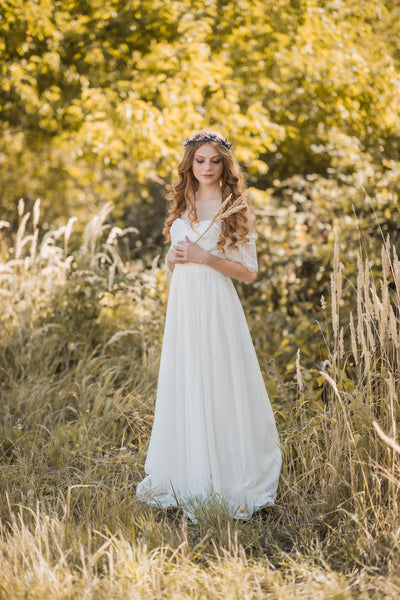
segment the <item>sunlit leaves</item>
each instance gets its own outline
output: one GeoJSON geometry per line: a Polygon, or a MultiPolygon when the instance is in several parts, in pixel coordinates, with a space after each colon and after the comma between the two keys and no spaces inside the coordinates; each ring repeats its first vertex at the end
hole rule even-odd
{"type": "Polygon", "coordinates": [[[64,2],[8,0],[1,7],[0,31],[2,83],[0,101],[4,135],[0,144],[1,159],[2,204],[11,219],[16,199],[40,196],[50,220],[110,200],[116,205],[118,214],[130,219],[142,212],[144,229],[159,230],[165,210],[166,184],[171,182],[181,151],[179,142],[196,129],[211,126],[230,138],[252,185],[264,188],[295,173],[345,176],[358,170],[365,172],[367,162],[377,175],[382,161],[397,160],[399,149],[399,83],[396,60],[396,24],[390,21],[390,10],[394,15],[397,7],[377,1],[357,3],[313,0],[272,2],[241,0],[235,3],[197,0],[68,0],[64,2]],[[381,33],[385,26],[391,34],[387,40],[381,33]]]}

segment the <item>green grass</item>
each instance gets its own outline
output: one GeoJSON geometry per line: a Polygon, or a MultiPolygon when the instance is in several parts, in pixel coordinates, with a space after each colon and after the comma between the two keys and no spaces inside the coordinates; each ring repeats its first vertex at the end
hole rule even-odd
{"type": "MultiPolygon", "coordinates": [[[[75,253],[76,265],[71,272],[63,268],[69,252],[48,277],[49,260],[27,254],[31,262],[14,264],[5,256],[0,326],[0,454],[0,598],[10,600],[158,598],[245,599],[393,599],[400,596],[399,456],[380,439],[373,426],[374,419],[391,438],[396,438],[399,419],[399,365],[400,324],[397,317],[399,273],[397,259],[384,247],[381,283],[368,280],[368,266],[360,262],[358,283],[353,290],[353,337],[341,297],[342,276],[337,248],[332,280],[332,310],[325,328],[328,359],[320,369],[306,370],[297,359],[297,381],[287,379],[277,369],[270,390],[280,432],[284,461],[276,505],[257,512],[249,521],[234,521],[217,506],[203,507],[197,524],[190,523],[179,509],[161,510],[151,508],[135,499],[135,486],[141,478],[151,426],[167,288],[163,273],[157,266],[142,274],[139,264],[128,265],[112,274],[91,256],[75,253]]],[[[261,365],[269,365],[268,346],[256,347],[261,365]]],[[[255,339],[263,339],[262,321],[250,322],[255,339]]],[[[100,234],[91,246],[100,245],[100,234]]]]}

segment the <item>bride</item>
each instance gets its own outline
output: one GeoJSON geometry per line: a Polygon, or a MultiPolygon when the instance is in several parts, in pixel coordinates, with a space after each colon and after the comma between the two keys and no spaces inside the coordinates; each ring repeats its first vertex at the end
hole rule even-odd
{"type": "Polygon", "coordinates": [[[221,503],[234,518],[247,518],[261,506],[274,504],[281,465],[281,454],[278,435],[273,414],[241,304],[231,278],[251,283],[255,280],[258,270],[255,242],[254,221],[243,195],[245,188],[244,180],[231,152],[231,144],[217,132],[201,132],[186,140],[184,155],[178,167],[178,178],[170,195],[171,205],[163,233],[172,242],[165,261],[172,273],[162,348],[153,427],[145,467],[147,476],[138,484],[136,494],[145,502],[159,507],[180,506],[192,520],[196,520],[196,510],[209,501],[221,503]]]}

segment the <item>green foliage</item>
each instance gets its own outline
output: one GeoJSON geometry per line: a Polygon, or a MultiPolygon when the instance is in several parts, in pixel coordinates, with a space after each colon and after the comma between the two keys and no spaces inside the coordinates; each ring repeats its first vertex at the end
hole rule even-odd
{"type": "Polygon", "coordinates": [[[238,3],[188,1],[109,0],[105,2],[73,0],[66,2],[7,0],[2,4],[0,30],[2,84],[0,94],[0,173],[3,215],[11,221],[16,200],[22,196],[29,202],[40,196],[49,223],[62,216],[83,214],[107,201],[114,202],[116,222],[141,222],[142,240],[147,246],[158,240],[165,209],[166,187],[174,176],[173,170],[180,154],[178,142],[194,129],[209,125],[221,129],[231,140],[253,186],[263,189],[294,174],[318,173],[327,176],[357,172],[366,161],[372,164],[377,180],[399,157],[399,102],[397,68],[396,6],[378,1],[355,3],[306,0],[296,3],[286,0],[280,3],[242,0],[238,3]],[[385,27],[392,35],[381,36],[385,27]]]}

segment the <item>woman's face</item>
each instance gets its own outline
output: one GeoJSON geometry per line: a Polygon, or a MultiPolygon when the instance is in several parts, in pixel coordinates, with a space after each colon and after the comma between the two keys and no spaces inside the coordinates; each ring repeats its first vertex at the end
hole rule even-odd
{"type": "Polygon", "coordinates": [[[212,185],[219,184],[223,169],[223,163],[222,158],[215,147],[210,143],[205,143],[197,149],[194,155],[192,167],[193,173],[195,177],[199,182],[199,184],[212,185]]]}

